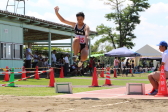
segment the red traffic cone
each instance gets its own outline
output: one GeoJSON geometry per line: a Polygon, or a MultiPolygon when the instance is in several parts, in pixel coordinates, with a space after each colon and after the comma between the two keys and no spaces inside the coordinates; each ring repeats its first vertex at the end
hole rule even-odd
{"type": "Polygon", "coordinates": [[[100,75],[100,77],[104,78],[104,69],[103,67],[100,75]]]}
{"type": "Polygon", "coordinates": [[[38,66],[36,66],[35,78],[33,79],[38,79],[39,80],[40,79],[38,71],[38,66]]]}
{"type": "Polygon", "coordinates": [[[118,69],[114,68],[114,78],[117,78],[117,70],[118,69]]]}
{"type": "Polygon", "coordinates": [[[154,96],[158,97],[163,96],[168,96],[167,86],[166,81],[166,76],[164,71],[164,67],[162,64],[161,69],[160,78],[159,82],[159,86],[157,95],[154,96]]]}
{"type": "Polygon", "coordinates": [[[96,69],[96,67],[94,67],[94,70],[92,80],[92,86],[89,87],[100,87],[98,84],[98,79],[96,69]]]}
{"type": "Polygon", "coordinates": [[[102,86],[112,86],[110,78],[110,70],[111,69],[107,68],[106,77],[105,84],[102,86]]]}
{"type": "Polygon", "coordinates": [[[60,78],[64,78],[63,66],[62,68],[61,66],[60,74],[60,78]]]}
{"type": "Polygon", "coordinates": [[[54,69],[52,68],[49,69],[51,70],[49,76],[50,74],[50,78],[49,87],[54,87],[55,79],[54,73],[54,69]]]}
{"type": "MultiPolygon", "coordinates": [[[[9,81],[9,74],[7,73],[5,73],[4,81],[9,81]]],[[[9,71],[8,68],[9,70],[8,66],[6,66],[6,70],[4,71],[8,72],[9,71]]]]}
{"type": "Polygon", "coordinates": [[[23,80],[27,80],[28,79],[24,79],[22,78],[26,78],[26,71],[24,65],[22,68],[22,77],[21,77],[23,80]]]}

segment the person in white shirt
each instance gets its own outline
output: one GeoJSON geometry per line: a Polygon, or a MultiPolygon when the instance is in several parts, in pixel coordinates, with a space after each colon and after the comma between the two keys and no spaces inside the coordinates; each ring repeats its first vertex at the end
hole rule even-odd
{"type": "Polygon", "coordinates": [[[164,69],[166,77],[167,79],[168,77],[168,54],[167,45],[168,47],[167,42],[163,41],[162,41],[157,45],[159,46],[159,50],[164,53],[162,55],[162,60],[161,65],[159,71],[154,72],[148,75],[148,78],[154,89],[155,90],[150,93],[147,94],[152,95],[156,95],[158,92],[159,83],[158,83],[160,79],[160,75],[161,71],[160,73],[161,69],[161,66],[164,65],[164,69]]]}
{"type": "Polygon", "coordinates": [[[33,57],[34,59],[34,61],[32,65],[32,68],[35,68],[39,60],[38,53],[37,51],[36,51],[33,57]]]}
{"type": "Polygon", "coordinates": [[[69,54],[66,54],[64,58],[64,75],[67,76],[67,73],[69,69],[69,59],[68,58],[69,54]]]}
{"type": "Polygon", "coordinates": [[[125,67],[124,60],[126,59],[122,59],[121,64],[121,68],[122,78],[124,75],[125,71],[125,67]]]}
{"type": "Polygon", "coordinates": [[[33,56],[32,53],[31,48],[31,44],[29,42],[28,47],[26,50],[26,55],[25,68],[31,68],[31,60],[33,56]]]}
{"type": "Polygon", "coordinates": [[[56,50],[53,50],[51,55],[52,61],[52,67],[54,67],[56,63],[56,50]]]}

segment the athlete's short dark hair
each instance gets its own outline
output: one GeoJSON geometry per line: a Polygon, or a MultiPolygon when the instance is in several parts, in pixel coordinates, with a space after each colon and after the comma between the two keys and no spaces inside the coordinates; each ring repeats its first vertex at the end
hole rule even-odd
{"type": "Polygon", "coordinates": [[[76,17],[83,16],[81,17],[85,18],[85,16],[83,12],[80,12],[76,14],[76,17]]]}

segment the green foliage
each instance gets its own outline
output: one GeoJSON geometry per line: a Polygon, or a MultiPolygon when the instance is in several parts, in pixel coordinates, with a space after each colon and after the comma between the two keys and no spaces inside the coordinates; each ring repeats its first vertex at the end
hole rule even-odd
{"type": "MultiPolygon", "coordinates": [[[[115,48],[126,46],[127,48],[131,48],[136,44],[131,41],[136,38],[136,37],[133,32],[138,24],[140,24],[140,18],[139,13],[143,11],[144,11],[150,7],[149,2],[148,4],[147,0],[128,0],[132,2],[132,4],[129,4],[123,8],[123,4],[125,3],[125,0],[103,0],[105,1],[105,5],[110,5],[112,12],[105,15],[105,19],[106,17],[107,21],[111,21],[115,23],[115,27],[113,27],[105,26],[104,24],[98,25],[96,31],[97,29],[98,34],[102,36],[102,38],[101,39],[96,41],[96,47],[102,43],[109,42],[107,43],[112,43],[111,47],[115,48]]],[[[109,51],[109,47],[105,47],[108,49],[109,51]]]]}

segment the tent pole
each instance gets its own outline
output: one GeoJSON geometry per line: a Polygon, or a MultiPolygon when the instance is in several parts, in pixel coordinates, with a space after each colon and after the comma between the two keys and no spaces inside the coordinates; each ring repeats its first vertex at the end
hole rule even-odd
{"type": "Polygon", "coordinates": [[[49,65],[51,65],[51,32],[49,32],[48,37],[48,49],[49,49],[48,54],[49,58],[48,56],[49,60],[49,65]]]}

